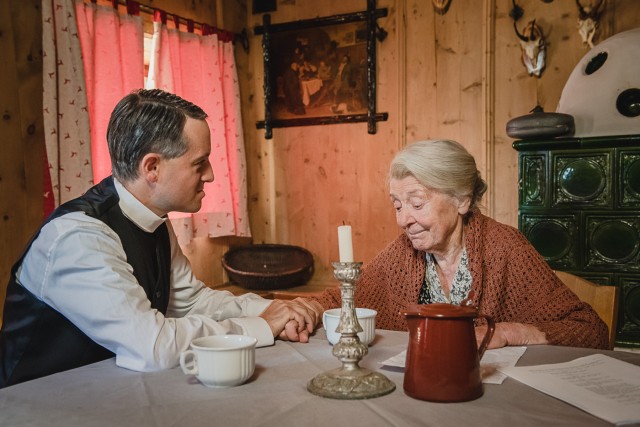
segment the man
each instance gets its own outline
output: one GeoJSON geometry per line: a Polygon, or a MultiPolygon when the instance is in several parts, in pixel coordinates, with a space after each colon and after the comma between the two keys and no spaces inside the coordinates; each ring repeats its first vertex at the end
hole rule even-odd
{"type": "Polygon", "coordinates": [[[214,291],[195,278],[188,262],[179,247],[167,216],[170,211],[195,212],[200,209],[206,183],[214,180],[210,162],[210,134],[205,111],[177,96],[158,90],[139,90],[122,99],[112,113],[107,133],[113,176],[105,179],[82,196],[59,207],[43,225],[13,268],[8,288],[0,340],[0,388],[115,356],[117,366],[140,371],[160,370],[177,366],[180,355],[194,338],[205,335],[235,333],[257,337],[259,346],[272,345],[274,337],[305,342],[319,321],[320,306],[302,299],[291,301],[269,301],[252,294],[235,297],[227,292],[214,291]]]}
{"type": "Polygon", "coordinates": [[[332,112],[337,113],[345,113],[351,110],[350,105],[351,104],[350,99],[351,92],[355,84],[353,80],[352,67],[349,55],[345,54],[342,58],[337,70],[331,90],[333,97],[333,103],[331,107],[332,112]],[[340,104],[344,104],[347,108],[343,108],[340,104]]]}
{"type": "Polygon", "coordinates": [[[302,91],[300,81],[300,68],[298,62],[292,62],[289,68],[284,72],[283,79],[285,103],[287,111],[296,115],[302,115],[307,114],[302,99],[302,91]]]}

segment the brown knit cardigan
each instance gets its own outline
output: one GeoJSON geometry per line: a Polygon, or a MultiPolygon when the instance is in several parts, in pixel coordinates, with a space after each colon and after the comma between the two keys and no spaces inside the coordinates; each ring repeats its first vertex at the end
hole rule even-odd
{"type": "MultiPolygon", "coordinates": [[[[472,212],[465,226],[465,241],[472,278],[472,290],[476,293],[473,302],[482,314],[492,316],[495,322],[516,322],[534,325],[545,334],[550,344],[580,347],[608,348],[608,329],[606,325],[589,305],[582,302],[560,281],[546,262],[517,229],[500,223],[477,212],[472,212]]],[[[425,252],[415,250],[406,235],[402,234],[365,266],[356,287],[356,306],[377,309],[377,328],[394,330],[408,330],[403,313],[408,304],[416,303],[425,275],[425,252]]],[[[340,291],[337,287],[328,290],[315,298],[326,309],[341,306],[340,291]]]]}

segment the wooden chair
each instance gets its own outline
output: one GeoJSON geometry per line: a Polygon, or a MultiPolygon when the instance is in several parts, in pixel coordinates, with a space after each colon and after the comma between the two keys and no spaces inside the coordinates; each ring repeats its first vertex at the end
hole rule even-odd
{"type": "Polygon", "coordinates": [[[565,272],[559,271],[555,271],[556,274],[567,287],[577,295],[580,300],[589,304],[607,325],[609,329],[609,350],[614,348],[618,312],[619,296],[620,291],[617,286],[598,285],[575,275],[565,272]]]}

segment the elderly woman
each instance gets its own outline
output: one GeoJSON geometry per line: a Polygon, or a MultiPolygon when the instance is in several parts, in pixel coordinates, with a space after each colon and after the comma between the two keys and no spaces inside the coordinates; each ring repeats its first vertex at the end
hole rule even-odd
{"type": "MultiPolygon", "coordinates": [[[[382,329],[406,330],[405,317],[401,314],[410,303],[427,304],[437,302],[459,304],[468,296],[482,313],[493,317],[497,327],[488,348],[516,345],[549,344],[598,348],[608,348],[607,327],[590,306],[582,302],[559,280],[546,262],[517,229],[497,222],[480,213],[477,206],[487,187],[476,167],[474,158],[456,141],[439,140],[413,143],[397,154],[390,167],[390,198],[396,213],[397,222],[404,232],[393,241],[364,268],[356,290],[357,306],[375,308],[378,312],[377,324],[382,329]]],[[[330,289],[316,299],[325,309],[341,306],[339,289],[330,289]]],[[[486,326],[477,326],[477,335],[482,337],[486,326]]]]}

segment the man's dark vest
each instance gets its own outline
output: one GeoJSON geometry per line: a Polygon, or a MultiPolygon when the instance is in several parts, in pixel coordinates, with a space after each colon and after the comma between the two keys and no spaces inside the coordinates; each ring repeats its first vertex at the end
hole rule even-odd
{"type": "MultiPolygon", "coordinates": [[[[152,307],[165,314],[169,299],[170,265],[171,250],[167,227],[164,223],[153,233],[146,233],[124,216],[118,204],[119,198],[114,186],[112,177],[108,177],[81,196],[62,205],[56,209],[36,233],[22,255],[13,267],[7,290],[0,341],[0,388],[103,360],[115,356],[112,352],[96,343],[62,315],[36,297],[16,281],[16,273],[30,247],[44,225],[53,219],[71,212],[82,211],[88,215],[101,221],[115,231],[121,240],[128,262],[133,268],[133,274],[144,289],[152,307]]],[[[89,287],[99,287],[100,283],[91,282],[85,285],[89,287]]]]}

